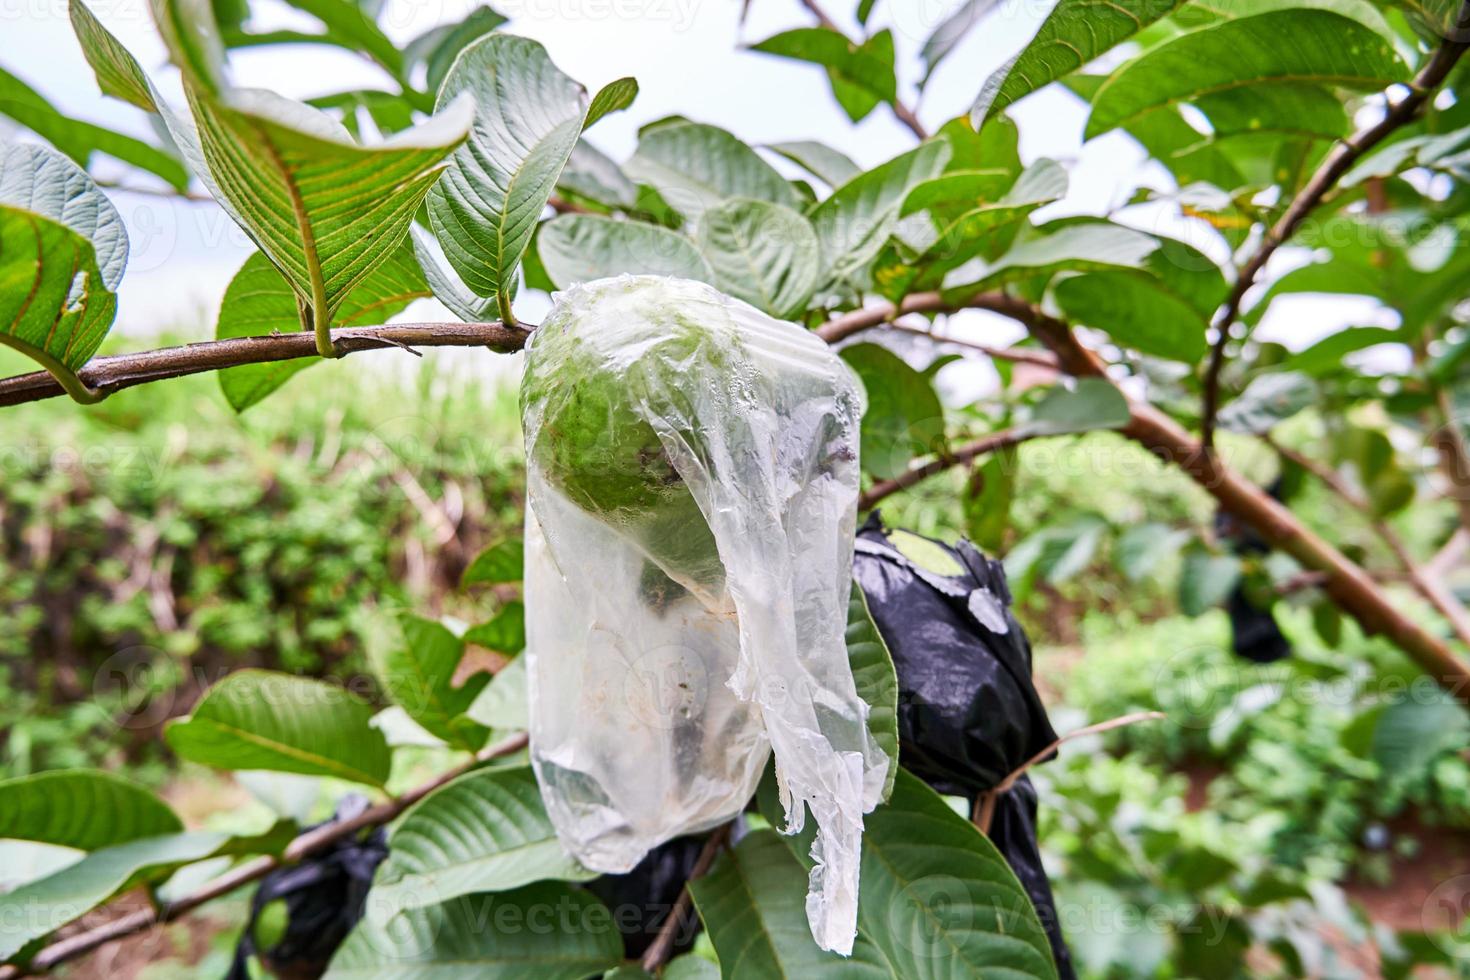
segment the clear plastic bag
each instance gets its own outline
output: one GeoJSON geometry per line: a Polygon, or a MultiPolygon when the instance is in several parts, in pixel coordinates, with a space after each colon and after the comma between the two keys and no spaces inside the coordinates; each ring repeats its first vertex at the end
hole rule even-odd
{"type": "Polygon", "coordinates": [[[843,362],[813,335],[695,281],[623,275],[563,291],[529,345],[521,400],[528,462],[526,588],[532,757],[548,810],[565,848],[592,870],[623,873],[664,840],[716,826],[738,814],[749,800],[772,749],[790,832],[799,829],[809,808],[817,824],[807,912],[813,935],[822,947],[849,954],[855,934],[862,818],[879,800],[888,763],[866,727],[867,707],[857,694],[844,641],[858,490],[858,424],[864,406],[861,388],[843,362]]]}

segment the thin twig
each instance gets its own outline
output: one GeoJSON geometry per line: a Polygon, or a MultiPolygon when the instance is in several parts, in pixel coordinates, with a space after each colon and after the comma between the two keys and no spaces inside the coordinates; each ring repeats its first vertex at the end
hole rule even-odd
{"type": "MultiPolygon", "coordinates": [[[[918,118],[916,113],[900,99],[895,99],[891,106],[894,116],[914,134],[921,141],[929,139],[929,133],[918,118]]],[[[801,5],[810,12],[821,27],[839,34],[851,44],[855,44],[841,28],[830,18],[817,0],[800,0],[801,5]]]]}
{"type": "Polygon", "coordinates": [[[364,829],[388,823],[425,796],[480,764],[518,751],[527,745],[527,734],[520,733],[483,748],[472,761],[447,771],[391,800],[369,808],[354,818],[325,824],[307,831],[295,838],[279,857],[264,855],[238,866],[185,898],[132,912],[95,927],[60,940],[44,948],[25,966],[0,966],[0,980],[9,980],[42,973],[108,943],[173,920],[209,902],[263,877],[276,868],[299,861],[364,829]]]}
{"type": "Polygon", "coordinates": [[[1024,428],[1013,428],[989,434],[924,464],[912,468],[891,479],[878,481],[860,497],[859,510],[868,510],[884,499],[935,475],[956,466],[968,464],[980,456],[1014,445],[1046,433],[1029,432],[1024,428]]]}
{"type": "Polygon", "coordinates": [[[677,900],[662,924],[653,942],[646,951],[641,963],[644,970],[652,974],[666,963],[672,952],[692,901],[688,883],[703,877],[709,870],[718,854],[728,843],[733,827],[733,821],[716,828],[706,841],[677,900]]]}
{"type": "MultiPolygon", "coordinates": [[[[96,358],[77,372],[83,383],[105,395],[140,384],[245,365],[318,356],[313,333],[303,331],[221,340],[139,353],[96,358]]],[[[524,325],[513,327],[492,323],[409,323],[333,330],[333,344],[338,356],[368,350],[401,347],[487,347],[500,353],[522,349],[530,330],[524,325]]],[[[0,408],[64,395],[63,386],[50,374],[43,371],[0,380],[0,408]]]]}
{"type": "Polygon", "coordinates": [[[947,344],[977,351],[985,354],[993,359],[1025,364],[1057,370],[1058,365],[1055,356],[1047,352],[1013,347],[1003,348],[943,335],[917,327],[912,327],[896,322],[888,325],[887,329],[917,336],[925,337],[938,344],[947,344]]]}
{"type": "Polygon", "coordinates": [[[1070,731],[1059,737],[1006,776],[1000,783],[978,795],[971,820],[983,834],[988,837],[998,797],[1012,789],[1017,781],[1030,769],[1051,757],[1065,742],[1081,737],[1098,734],[1148,720],[1160,720],[1167,717],[1164,713],[1156,711],[1140,711],[1070,731]]]}
{"type": "Polygon", "coordinates": [[[1437,420],[1439,424],[1434,433],[1432,439],[1439,459],[1440,469],[1450,487],[1449,495],[1457,507],[1462,528],[1470,529],[1470,451],[1462,434],[1453,403],[1447,391],[1442,387],[1435,389],[1435,401],[1439,416],[1437,420]]]}
{"type": "Polygon", "coordinates": [[[1333,148],[1240,270],[1235,283],[1215,321],[1217,333],[1203,382],[1201,434],[1201,446],[1211,452],[1218,408],[1220,377],[1232,328],[1239,315],[1242,302],[1261,271],[1280,246],[1287,242],[1333,187],[1358,159],[1388,136],[1411,121],[1443,82],[1470,44],[1461,38],[1470,26],[1470,0],[1464,0],[1450,35],[1409,84],[1410,92],[1389,108],[1377,123],[1358,132],[1333,148]]]}
{"type": "Polygon", "coordinates": [[[1410,582],[1449,622],[1460,642],[1470,646],[1470,614],[1462,603],[1432,575],[1416,561],[1404,541],[1386,521],[1374,516],[1371,501],[1359,493],[1334,470],[1294,450],[1279,444],[1268,435],[1261,435],[1262,441],[1281,456],[1310,473],[1350,507],[1359,512],[1400,563],[1410,582]]]}

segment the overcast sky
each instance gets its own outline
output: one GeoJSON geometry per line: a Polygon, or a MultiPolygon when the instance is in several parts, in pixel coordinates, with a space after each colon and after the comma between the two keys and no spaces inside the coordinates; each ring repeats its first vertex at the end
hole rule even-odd
{"type": "MultiPolygon", "coordinates": [[[[742,27],[739,0],[499,0],[491,5],[512,19],[506,29],[543,42],[559,68],[593,89],[625,74],[637,77],[642,91],[632,109],[599,122],[590,139],[618,160],[632,154],[639,125],[674,112],[725,127],[752,144],[814,138],[842,150],[864,165],[874,165],[912,146],[913,136],[881,107],[856,127],[838,110],[821,69],[745,50],[745,46],[792,27],[811,26],[811,17],[796,0],[753,0],[742,27]]],[[[142,336],[166,327],[199,340],[211,336],[219,296],[253,246],[217,207],[134,194],[111,193],[131,231],[132,257],[120,293],[119,331],[142,336]]],[[[1117,132],[1081,145],[1085,106],[1053,85],[1012,109],[1021,130],[1024,159],[1048,156],[1068,163],[1072,186],[1066,199],[1040,213],[1043,218],[1072,213],[1102,214],[1122,204],[1139,185],[1169,188],[1169,178],[1128,138],[1117,132]]],[[[0,0],[5,37],[0,62],[70,114],[143,136],[149,129],[143,113],[99,95],[68,24],[65,0],[0,0]]],[[[983,22],[947,59],[930,82],[917,111],[931,130],[965,110],[988,74],[1023,45],[1046,10],[1044,0],[1010,0],[983,22]]],[[[392,87],[376,68],[349,53],[322,46],[280,46],[234,52],[231,63],[235,83],[275,89],[298,99],[356,87],[392,87]]],[[[957,2],[953,0],[879,0],[870,26],[893,28],[904,96],[912,102],[921,43],[957,2]]],[[[1265,327],[1297,347],[1339,325],[1384,322],[1370,304],[1312,298],[1284,303],[1265,327]]],[[[144,0],[96,0],[91,7],[169,93],[177,93],[177,74],[168,69],[144,0]]],[[[400,43],[439,23],[457,20],[475,5],[466,0],[386,0],[381,26],[400,43]]],[[[1121,220],[1186,239],[1224,259],[1194,223],[1180,220],[1165,205],[1127,209],[1121,220]]],[[[315,27],[313,20],[277,2],[256,0],[252,28],[315,27]]],[[[956,318],[958,329],[1002,341],[1016,336],[1013,326],[974,311],[956,318]]],[[[435,302],[422,300],[404,314],[411,319],[448,318],[435,302]]],[[[533,321],[545,310],[544,300],[529,294],[518,301],[518,314],[533,321]]],[[[829,14],[852,30],[852,0],[829,4],[829,14]]],[[[98,174],[147,183],[104,162],[98,174]]]]}

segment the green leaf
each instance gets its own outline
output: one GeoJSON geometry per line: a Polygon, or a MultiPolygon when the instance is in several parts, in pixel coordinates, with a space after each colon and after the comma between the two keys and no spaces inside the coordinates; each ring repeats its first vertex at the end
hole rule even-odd
{"type": "Polygon", "coordinates": [[[81,0],[68,0],[68,13],[73,30],[103,94],[122,100],[146,111],[156,112],[160,109],[152,86],[136,60],[96,18],[81,0]]]}
{"type": "Polygon", "coordinates": [[[637,187],[617,163],[582,138],[575,146],[559,181],[559,188],[586,200],[611,208],[632,209],[637,203],[637,187]]]}
{"type": "Polygon", "coordinates": [[[0,68],[0,112],[47,140],[84,167],[93,152],[100,152],[159,176],[179,190],[187,189],[189,173],[177,159],[157,147],[121,133],[64,115],[17,77],[0,68]]]}
{"type": "Polygon", "coordinates": [[[797,29],[781,33],[751,46],[752,50],[821,65],[827,68],[836,95],[842,86],[858,92],[838,94],[839,101],[854,123],[861,120],[880,102],[893,103],[896,99],[896,80],[891,34],[884,40],[879,39],[886,31],[857,44],[831,28],[816,27],[797,29]]]}
{"type": "Polygon", "coordinates": [[[1281,365],[1283,369],[1318,376],[1334,373],[1344,368],[1343,358],[1348,354],[1384,343],[1405,343],[1405,338],[1399,330],[1379,327],[1351,327],[1330,334],[1308,347],[1289,356],[1281,365]]]}
{"type": "Polygon", "coordinates": [[[1382,146],[1358,161],[1339,181],[1339,186],[1352,187],[1372,178],[1392,176],[1404,170],[1420,167],[1450,170],[1463,169],[1465,165],[1465,152],[1470,142],[1470,125],[1450,132],[1429,134],[1401,139],[1382,146]]]}
{"type": "Polygon", "coordinates": [[[900,212],[904,216],[926,210],[937,230],[932,242],[914,242],[923,249],[923,255],[940,258],[951,266],[1003,242],[996,236],[1001,230],[1013,227],[1039,208],[1064,196],[1068,185],[1067,172],[1053,160],[1040,158],[1017,176],[1007,169],[950,170],[938,178],[916,186],[906,198],[900,212]]]}
{"type": "Polygon", "coordinates": [[[583,980],[619,966],[623,957],[623,943],[610,911],[588,892],[561,883],[540,883],[509,892],[462,897],[441,905],[400,913],[370,900],[367,914],[333,958],[325,980],[583,980]]]}
{"type": "Polygon", "coordinates": [[[97,850],[59,871],[0,896],[0,962],[4,962],[31,943],[61,928],[135,883],[159,881],[184,865],[216,855],[230,839],[222,833],[194,832],[147,837],[97,850]]]}
{"type": "Polygon", "coordinates": [[[1021,427],[1028,433],[1039,435],[1059,435],[1125,427],[1132,419],[1126,396],[1110,380],[1099,378],[1077,379],[1074,386],[1054,385],[1048,389],[1033,410],[1031,419],[1021,427]]]}
{"type": "Polygon", "coordinates": [[[516,600],[504,604],[491,621],[471,627],[464,635],[465,642],[474,644],[512,656],[523,650],[526,644],[525,606],[516,600]]]}
{"type": "Polygon", "coordinates": [[[777,317],[793,316],[803,311],[817,285],[819,243],[809,220],[789,208],[759,200],[735,198],[706,211],[698,227],[698,245],[714,273],[714,284],[726,293],[777,317]]]}
{"type": "Polygon", "coordinates": [[[1195,617],[1224,603],[1241,578],[1241,563],[1239,558],[1233,555],[1213,553],[1203,545],[1197,543],[1185,551],[1179,586],[1179,599],[1181,611],[1188,616],[1195,617]]]}
{"type": "Polygon", "coordinates": [[[458,777],[411,807],[395,826],[390,841],[389,857],[379,870],[372,890],[373,900],[401,910],[424,908],[478,892],[503,892],[542,880],[584,881],[596,877],[565,853],[545,812],[534,773],[529,766],[510,768],[483,768],[458,777]]]}
{"type": "Polygon", "coordinates": [[[20,351],[51,373],[74,399],[93,403],[100,397],[77,378],[76,373],[98,349],[114,320],[117,302],[115,291],[126,260],[127,240],[116,212],[88,177],[67,158],[47,147],[0,145],[0,344],[20,351]]]}
{"type": "Polygon", "coordinates": [[[549,277],[558,288],[625,273],[663,275],[714,282],[714,272],[693,242],[678,233],[649,223],[592,215],[570,214],[556,217],[543,225],[537,239],[537,251],[549,277]]]}
{"type": "Polygon", "coordinates": [[[1007,575],[1019,585],[1038,576],[1054,584],[1064,581],[1082,571],[1090,565],[1108,528],[1107,522],[1097,515],[1088,513],[1063,523],[1046,526],[1015,545],[1004,559],[1007,575]]]}
{"type": "Polygon", "coordinates": [[[805,914],[807,872],[773,830],[758,830],[747,835],[731,850],[724,854],[706,876],[690,882],[688,886],[720,960],[719,975],[723,980],[762,980],[779,977],[843,980],[887,980],[896,976],[879,950],[859,933],[850,958],[822,950],[814,941],[805,914]]]}
{"type": "Polygon", "coordinates": [[[89,851],[146,837],[182,832],[183,824],[166,803],[145,788],[111,773],[89,770],[60,770],[0,781],[0,839],[21,839],[71,847],[89,851]]]}
{"type": "Polygon", "coordinates": [[[464,717],[465,712],[489,681],[489,674],[478,673],[468,678],[462,686],[455,687],[453,681],[464,653],[464,642],[441,624],[404,613],[397,617],[400,636],[398,642],[375,652],[373,660],[374,673],[391,699],[428,732],[459,748],[476,751],[484,745],[489,731],[464,717]]]}
{"type": "Polygon", "coordinates": [[[396,78],[402,78],[404,71],[404,56],[364,9],[354,0],[285,0],[289,5],[315,17],[323,23],[332,39],[342,39],[345,45],[364,53],[396,78]]]}
{"type": "Polygon", "coordinates": [[[889,759],[889,766],[881,799],[886,800],[891,793],[899,766],[899,740],[897,714],[898,700],[898,684],[895,667],[886,643],[872,619],[865,595],[855,580],[851,589],[845,638],[854,679],[858,693],[869,708],[867,726],[875,741],[889,759]]]}
{"type": "Polygon", "coordinates": [[[1148,256],[1141,270],[1091,273],[1061,279],[1054,287],[1053,295],[1067,318],[1106,332],[1119,344],[1153,355],[1191,363],[1200,360],[1208,350],[1206,332],[1214,312],[1229,288],[1222,273],[1209,258],[1189,245],[1170,239],[1159,239],[1159,249],[1148,256]]]}
{"type": "MultiPolygon", "coordinates": [[[[464,49],[446,76],[436,103],[441,106],[468,92],[475,99],[475,124],[468,141],[455,153],[449,172],[429,196],[429,221],[451,265],[471,291],[480,296],[497,298],[502,317],[508,320],[515,273],[540,216],[590,116],[587,90],[557,69],[540,43],[512,35],[490,34],[464,49]]],[[[621,81],[614,90],[622,98],[629,94],[621,81]]],[[[618,104],[598,95],[604,109],[618,104]]]]}
{"type": "Polygon", "coordinates": [[[654,187],[667,204],[696,225],[705,211],[732,197],[764,200],[798,210],[803,206],[800,197],[780,173],[735,136],[717,127],[675,119],[642,131],[636,153],[624,168],[629,177],[654,187]]]}
{"type": "Polygon", "coordinates": [[[498,672],[490,683],[468,710],[468,716],[478,722],[497,731],[513,731],[524,730],[529,727],[527,695],[527,671],[525,658],[516,658],[498,672]]]}
{"type": "Polygon", "coordinates": [[[167,744],[182,758],[223,769],[258,769],[334,777],[381,787],[389,773],[390,753],[381,732],[371,726],[372,707],[336,686],[320,681],[260,670],[236,671],[211,687],[189,717],[171,722],[166,731],[167,744]]]}
{"type": "Polygon", "coordinates": [[[720,966],[692,952],[673,958],[662,971],[662,980],[721,980],[720,966]]]}
{"type": "Polygon", "coordinates": [[[1463,746],[1470,735],[1470,720],[1462,707],[1446,696],[1426,701],[1413,696],[1389,704],[1382,712],[1373,731],[1371,746],[1371,755],[1391,778],[1412,778],[1423,771],[1440,754],[1463,746]]]}
{"type": "Polygon", "coordinates": [[[1184,532],[1156,522],[1127,527],[1118,539],[1115,554],[1116,562],[1120,570],[1129,581],[1137,583],[1147,579],[1168,555],[1176,553],[1188,535],[1184,532]]]}
{"type": "Polygon", "coordinates": [[[516,536],[501,539],[480,552],[463,573],[461,585],[466,587],[473,584],[485,584],[489,585],[518,582],[523,579],[524,557],[524,543],[522,538],[516,536]]]}
{"type": "Polygon", "coordinates": [[[1409,71],[1386,38],[1357,21],[1328,11],[1297,9],[1246,17],[1183,35],[1153,49],[1115,72],[1097,92],[1084,136],[1088,139],[1164,109],[1217,93],[1280,82],[1319,84],[1364,91],[1379,90],[1406,78],[1409,71]]]}
{"type": "Polygon", "coordinates": [[[1038,276],[1047,277],[1061,271],[1092,271],[1139,267],[1158,247],[1158,239],[1127,227],[1102,221],[1068,224],[1049,234],[1041,233],[1018,239],[1010,249],[993,261],[977,257],[946,274],[943,283],[944,293],[967,298],[975,293],[1016,280],[1038,276]]]}
{"type": "Polygon", "coordinates": [[[766,145],[768,149],[800,166],[832,188],[840,186],[863,172],[849,157],[823,143],[812,141],[794,141],[766,145]]]}
{"type": "MultiPolygon", "coordinates": [[[[935,964],[943,964],[945,976],[985,977],[990,976],[1053,978],[1057,976],[1048,940],[1028,896],[995,846],[918,778],[905,770],[899,773],[891,799],[865,818],[861,865],[860,934],[879,949],[896,978],[932,976],[935,964]]],[[[779,824],[781,810],[772,779],[761,785],[760,807],[767,819],[779,824]]],[[[811,825],[786,841],[804,865],[811,825]]]]}
{"type": "Polygon", "coordinates": [[[1218,414],[1218,426],[1228,431],[1255,434],[1267,433],[1275,424],[1294,415],[1313,404],[1317,398],[1317,384],[1305,375],[1295,372],[1273,372],[1256,376],[1241,394],[1224,406],[1218,414]]]}
{"type": "Polygon", "coordinates": [[[1345,135],[1350,127],[1346,107],[1331,91],[1319,85],[1278,82],[1257,87],[1234,88],[1203,95],[1193,101],[1194,106],[1208,118],[1214,139],[1265,132],[1280,132],[1330,139],[1345,135]]]}
{"type": "Polygon", "coordinates": [[[970,488],[963,501],[966,535],[983,549],[995,552],[1003,552],[1006,533],[1010,525],[1010,514],[1019,468],[1017,447],[1011,446],[991,454],[972,476],[970,488]]]}
{"type": "Polygon", "coordinates": [[[812,210],[809,215],[820,244],[820,265],[818,280],[824,287],[840,284],[860,287],[865,283],[867,266],[877,257],[898,223],[901,205],[915,186],[940,174],[952,151],[945,141],[930,141],[850,180],[812,210]]]}
{"type": "Polygon", "coordinates": [[[977,130],[989,119],[1026,95],[1077,70],[1149,25],[1177,9],[1185,0],[1160,0],[1146,4],[1119,5],[1108,0],[1059,0],[1025,48],[986,80],[970,111],[970,121],[977,130]]]}
{"type": "Polygon", "coordinates": [[[507,22],[506,18],[487,6],[478,6],[459,22],[440,25],[427,31],[409,43],[404,50],[405,71],[420,63],[426,67],[426,84],[429,92],[437,92],[453,62],[464,48],[507,22]]]}
{"type": "MultiPolygon", "coordinates": [[[[248,258],[231,281],[222,300],[215,335],[218,340],[292,332],[300,328],[296,295],[275,266],[259,251],[248,258]]],[[[336,319],[338,327],[380,325],[403,310],[414,300],[431,294],[408,244],[404,242],[352,289],[339,307],[336,319]]],[[[263,400],[299,372],[320,362],[316,359],[300,359],[238,366],[219,371],[220,388],[233,409],[239,413],[263,400]]]]}
{"type": "Polygon", "coordinates": [[[219,201],[286,278],[297,295],[303,326],[317,330],[319,350],[327,353],[325,332],[351,291],[403,242],[415,212],[439,177],[441,163],[465,139],[473,110],[467,100],[448,108],[432,120],[370,148],[358,145],[341,125],[318,110],[265,91],[230,88],[219,65],[223,55],[208,10],[186,0],[155,0],[172,60],[181,67],[203,154],[219,201]]]}
{"type": "Polygon", "coordinates": [[[937,27],[924,42],[920,54],[925,64],[924,83],[931,77],[941,61],[951,53],[971,30],[999,4],[999,0],[966,0],[937,27]]]}
{"type": "Polygon", "coordinates": [[[860,378],[867,392],[868,406],[861,422],[861,459],[864,470],[880,479],[891,478],[905,471],[913,457],[941,450],[944,444],[944,418],[942,406],[930,380],[886,348],[872,343],[861,343],[842,348],[840,355],[860,378]]]}
{"type": "Polygon", "coordinates": [[[589,128],[602,118],[610,113],[620,111],[630,107],[635,100],[639,90],[636,80],[630,77],[623,77],[610,82],[595,94],[589,106],[583,129],[589,128]]]}

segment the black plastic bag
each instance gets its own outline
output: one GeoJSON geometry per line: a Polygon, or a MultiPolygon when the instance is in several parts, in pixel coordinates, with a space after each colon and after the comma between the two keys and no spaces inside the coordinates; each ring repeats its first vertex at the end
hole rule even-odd
{"type": "MultiPolygon", "coordinates": [[[[1280,629],[1271,609],[1258,606],[1249,595],[1243,578],[1235,586],[1228,598],[1226,608],[1232,631],[1232,650],[1238,657],[1257,663],[1272,663],[1290,656],[1293,648],[1280,629]]],[[[1225,510],[1217,511],[1214,524],[1217,538],[1238,556],[1257,556],[1266,554],[1271,550],[1267,542],[1250,527],[1225,510]]],[[[1278,479],[1267,488],[1267,492],[1279,502],[1282,498],[1282,480],[1278,479]]]]}
{"type": "MultiPolygon", "coordinates": [[[[386,829],[380,827],[365,837],[351,835],[293,865],[275,870],[260,880],[227,980],[250,980],[248,961],[255,954],[275,976],[295,978],[320,977],[338,947],[362,917],[364,904],[376,870],[388,853],[386,829]],[[262,910],[275,900],[285,900],[288,921],[282,938],[269,948],[258,951],[255,932],[262,910]]],[[[352,795],[342,798],[330,823],[355,818],[369,806],[364,796],[352,795]]]]}
{"type": "MultiPolygon", "coordinates": [[[[1011,597],[1002,565],[985,557],[967,540],[953,547],[902,531],[886,531],[876,511],[858,534],[853,573],[866,595],[871,614],[893,657],[899,682],[898,716],[902,765],[940,792],[976,799],[1057,740],[1033,682],[1030,642],[1010,610],[1011,597]]],[[[997,799],[989,835],[1027,891],[1048,934],[1061,978],[1075,977],[1036,840],[1036,792],[1024,776],[997,799]]]]}
{"type": "MultiPolygon", "coordinates": [[[[654,941],[672,910],[695,867],[708,835],[678,837],[654,848],[629,873],[604,875],[586,883],[585,887],[600,899],[613,913],[613,920],[623,937],[625,956],[632,960],[640,960],[654,941]]],[[[701,928],[699,917],[691,912],[680,925],[670,956],[690,950],[701,928]]]]}

